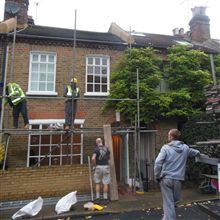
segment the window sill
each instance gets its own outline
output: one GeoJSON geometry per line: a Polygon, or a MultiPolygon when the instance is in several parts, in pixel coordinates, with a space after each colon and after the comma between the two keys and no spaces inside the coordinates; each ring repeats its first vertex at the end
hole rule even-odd
{"type": "Polygon", "coordinates": [[[56,92],[37,92],[27,91],[26,94],[27,95],[40,96],[38,95],[43,96],[56,96],[59,94],[56,92]]]}
{"type": "Polygon", "coordinates": [[[85,96],[89,97],[87,96],[92,96],[95,97],[93,96],[98,97],[96,96],[102,97],[106,97],[110,94],[108,93],[84,93],[84,97],[85,96]]]}

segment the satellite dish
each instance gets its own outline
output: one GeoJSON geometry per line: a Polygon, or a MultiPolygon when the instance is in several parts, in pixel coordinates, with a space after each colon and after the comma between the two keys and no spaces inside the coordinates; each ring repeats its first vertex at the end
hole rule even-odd
{"type": "Polygon", "coordinates": [[[5,3],[5,10],[8,14],[13,15],[17,14],[20,9],[20,7],[18,3],[16,2],[9,2],[11,1],[5,3]]]}

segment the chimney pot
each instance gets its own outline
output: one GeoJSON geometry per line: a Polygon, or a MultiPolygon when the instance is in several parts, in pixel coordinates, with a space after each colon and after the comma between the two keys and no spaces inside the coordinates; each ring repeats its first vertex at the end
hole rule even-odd
{"type": "Polygon", "coordinates": [[[179,34],[179,28],[174,28],[173,30],[173,34],[174,36],[179,34]]]}
{"type": "Polygon", "coordinates": [[[184,35],[184,28],[180,28],[179,30],[179,34],[182,35],[184,35]]]}
{"type": "Polygon", "coordinates": [[[189,23],[190,29],[190,34],[191,40],[201,42],[203,42],[209,39],[210,39],[210,26],[209,21],[210,21],[209,17],[205,15],[206,7],[200,6],[202,7],[194,7],[192,10],[191,8],[193,16],[189,23]]]}

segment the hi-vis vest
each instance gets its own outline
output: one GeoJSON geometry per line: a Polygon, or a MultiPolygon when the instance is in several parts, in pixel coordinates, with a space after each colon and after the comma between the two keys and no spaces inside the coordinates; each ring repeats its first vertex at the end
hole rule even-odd
{"type": "MultiPolygon", "coordinates": [[[[67,87],[67,97],[72,97],[72,88],[69,84],[67,87]]],[[[79,90],[78,86],[75,90],[74,88],[74,97],[79,97],[79,90]]]]}
{"type": "Polygon", "coordinates": [[[23,91],[19,85],[15,83],[8,83],[8,96],[10,97],[11,101],[14,106],[21,102],[24,98],[25,100],[25,95],[23,91]]]}

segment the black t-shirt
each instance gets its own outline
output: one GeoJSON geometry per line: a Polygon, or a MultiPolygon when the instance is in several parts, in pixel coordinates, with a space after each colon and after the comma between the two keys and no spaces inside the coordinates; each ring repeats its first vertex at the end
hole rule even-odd
{"type": "Polygon", "coordinates": [[[96,165],[108,165],[108,161],[110,157],[110,152],[106,146],[98,146],[100,147],[96,147],[94,151],[94,154],[96,154],[96,165]]]}

